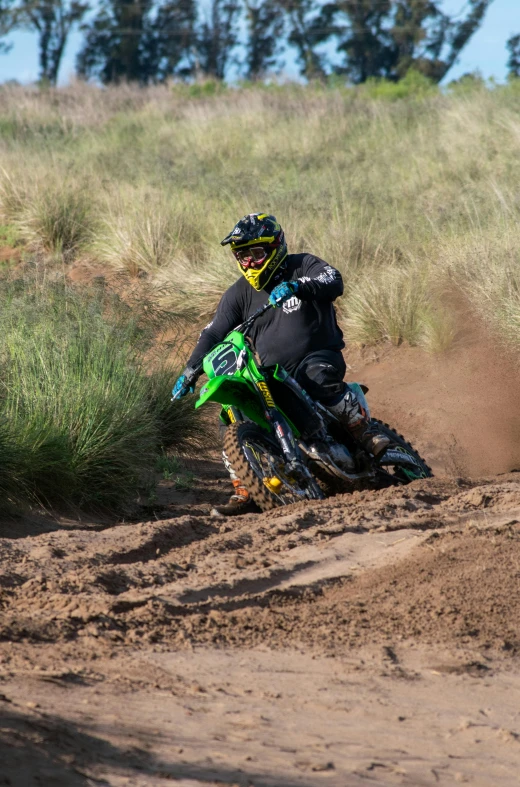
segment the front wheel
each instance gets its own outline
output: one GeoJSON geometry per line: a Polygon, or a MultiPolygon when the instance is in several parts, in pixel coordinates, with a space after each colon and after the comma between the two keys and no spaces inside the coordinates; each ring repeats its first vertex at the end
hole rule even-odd
{"type": "Polygon", "coordinates": [[[376,462],[381,469],[378,479],[381,487],[397,484],[403,485],[415,480],[433,477],[433,472],[422,457],[405,438],[388,425],[376,419],[371,419],[379,431],[391,439],[391,445],[376,462]]]}
{"type": "Polygon", "coordinates": [[[291,474],[287,474],[285,460],[277,441],[255,423],[243,422],[228,426],[224,439],[224,450],[233,469],[251,495],[255,503],[264,511],[308,499],[322,497],[317,486],[314,488],[312,480],[296,477],[291,474]]]}

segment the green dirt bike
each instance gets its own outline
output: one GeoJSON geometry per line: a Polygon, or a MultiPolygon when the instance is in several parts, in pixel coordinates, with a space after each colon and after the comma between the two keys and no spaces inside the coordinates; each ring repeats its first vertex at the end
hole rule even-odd
{"type": "MultiPolygon", "coordinates": [[[[221,419],[227,426],[223,447],[234,470],[261,509],[266,510],[304,500],[324,498],[333,494],[361,489],[378,489],[432,476],[432,470],[407,441],[387,425],[373,419],[380,431],[390,437],[391,445],[378,460],[363,450],[341,425],[336,417],[321,404],[311,399],[294,378],[278,365],[265,367],[258,364],[248,334],[255,320],[272,307],[266,304],[210,351],[199,366],[210,380],[201,388],[195,407],[200,407],[211,401],[222,404],[221,419]]],[[[369,409],[364,395],[368,389],[356,383],[349,383],[369,414],[369,409]]]]}

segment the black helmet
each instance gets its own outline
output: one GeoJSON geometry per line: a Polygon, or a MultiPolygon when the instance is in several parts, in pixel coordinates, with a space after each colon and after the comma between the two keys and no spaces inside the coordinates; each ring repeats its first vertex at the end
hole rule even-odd
{"type": "Polygon", "coordinates": [[[286,257],[288,253],[283,230],[274,216],[264,213],[252,213],[241,218],[230,234],[221,241],[221,245],[231,245],[231,249],[236,259],[240,271],[254,288],[259,291],[265,287],[286,257]]]}

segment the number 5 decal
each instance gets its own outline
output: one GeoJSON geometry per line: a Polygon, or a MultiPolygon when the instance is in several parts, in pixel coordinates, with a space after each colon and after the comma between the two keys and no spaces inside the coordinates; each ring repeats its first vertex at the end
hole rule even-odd
{"type": "Polygon", "coordinates": [[[237,356],[233,348],[229,346],[223,348],[211,361],[215,375],[231,375],[236,371],[237,363],[237,356]]]}

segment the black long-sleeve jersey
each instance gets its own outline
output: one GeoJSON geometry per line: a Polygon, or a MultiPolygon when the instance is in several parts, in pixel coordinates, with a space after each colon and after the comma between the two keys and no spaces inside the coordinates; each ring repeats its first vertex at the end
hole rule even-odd
{"type": "Polygon", "coordinates": [[[342,333],[337,323],[335,310],[332,302],[344,292],[341,273],[314,255],[302,253],[288,255],[283,265],[263,290],[256,290],[241,276],[224,294],[219,304],[213,321],[203,329],[198,342],[188,362],[188,369],[196,367],[203,357],[234,328],[242,323],[258,309],[267,303],[269,295],[274,287],[284,281],[298,281],[300,286],[296,294],[286,301],[281,308],[273,308],[257,319],[249,334],[262,364],[266,365],[279,364],[292,374],[305,355],[318,350],[340,350],[345,346],[342,333]]]}

